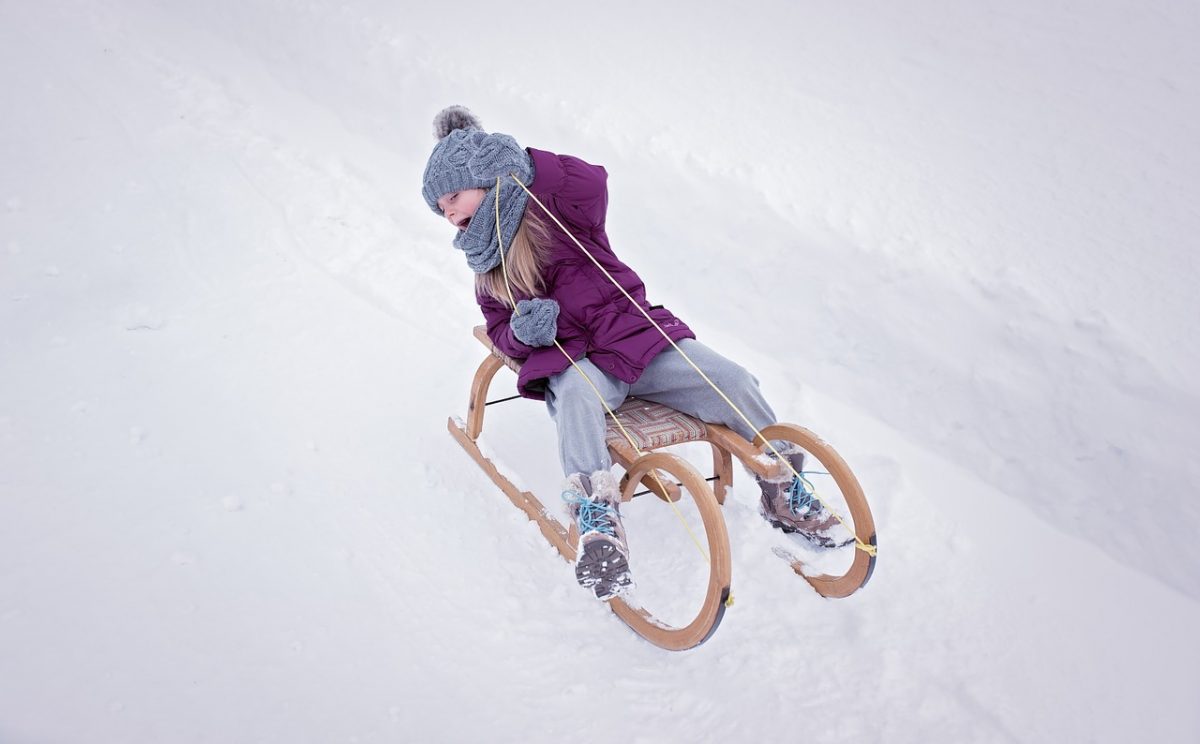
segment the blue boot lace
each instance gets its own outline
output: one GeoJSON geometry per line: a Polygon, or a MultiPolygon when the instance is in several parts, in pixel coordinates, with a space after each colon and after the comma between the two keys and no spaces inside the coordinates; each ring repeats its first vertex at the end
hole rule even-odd
{"type": "Polygon", "coordinates": [[[572,489],[561,493],[563,501],[570,505],[579,507],[576,519],[578,532],[580,536],[593,532],[599,532],[603,534],[615,537],[616,535],[611,519],[612,507],[602,502],[591,499],[572,489]]]}
{"type": "Polygon", "coordinates": [[[819,510],[819,503],[815,498],[815,489],[805,476],[805,472],[802,471],[799,476],[794,476],[788,490],[788,505],[792,514],[798,516],[812,510],[819,510]]]}

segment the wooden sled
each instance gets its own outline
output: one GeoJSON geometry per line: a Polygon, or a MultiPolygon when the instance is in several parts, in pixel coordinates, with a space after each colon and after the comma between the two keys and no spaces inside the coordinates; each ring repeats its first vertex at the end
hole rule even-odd
{"type": "MultiPolygon", "coordinates": [[[[609,607],[632,629],[653,644],[669,650],[684,650],[698,645],[712,636],[722,619],[730,596],[731,556],[726,528],[720,508],[733,477],[733,455],[752,471],[765,477],[775,474],[758,447],[722,425],[707,424],[661,404],[630,398],[615,411],[644,454],[639,456],[610,420],[607,441],[613,461],[626,471],[620,482],[623,501],[631,500],[639,486],[665,500],[693,499],[702,519],[710,565],[705,599],[695,617],[681,628],[661,622],[646,608],[634,607],[618,597],[609,601],[609,607]],[[711,485],[687,460],[655,449],[697,440],[711,444],[714,475],[711,485]]],[[[532,493],[520,490],[483,455],[477,443],[482,431],[487,395],[493,378],[502,366],[518,372],[521,364],[495,348],[481,325],[473,333],[490,352],[473,377],[466,421],[451,416],[447,425],[451,434],[511,500],[532,519],[549,542],[569,563],[575,561],[577,540],[575,529],[561,524],[532,493]]],[[[807,429],[791,424],[775,424],[762,430],[762,436],[771,441],[784,440],[799,444],[829,472],[845,497],[857,535],[872,546],[876,543],[875,526],[864,494],[851,470],[831,447],[807,429]]],[[[842,575],[806,575],[802,562],[791,558],[792,569],[824,597],[847,597],[866,584],[873,572],[875,557],[857,549],[852,563],[842,575]]]]}

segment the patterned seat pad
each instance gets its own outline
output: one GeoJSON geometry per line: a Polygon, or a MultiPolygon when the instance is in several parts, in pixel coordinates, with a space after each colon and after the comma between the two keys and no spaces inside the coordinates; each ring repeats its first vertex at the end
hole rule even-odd
{"type": "MultiPolygon", "coordinates": [[[[647,451],[671,445],[703,439],[707,434],[705,424],[697,419],[664,405],[635,398],[628,398],[616,411],[619,420],[636,442],[639,450],[647,451]]],[[[609,444],[626,444],[626,440],[620,429],[610,418],[607,423],[606,440],[609,444]]]]}

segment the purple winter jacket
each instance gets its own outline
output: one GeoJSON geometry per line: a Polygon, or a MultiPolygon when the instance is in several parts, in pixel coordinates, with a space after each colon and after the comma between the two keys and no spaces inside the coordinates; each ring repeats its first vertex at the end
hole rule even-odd
{"type": "MultiPolygon", "coordinates": [[[[573,360],[586,356],[601,369],[626,382],[635,383],[653,357],[669,344],[665,339],[558,226],[530,199],[526,208],[540,214],[552,235],[552,249],[546,272],[545,296],[559,303],[557,338],[573,360]]],[[[674,341],[696,337],[689,328],[664,307],[649,305],[641,278],[614,255],[604,229],[607,205],[606,170],[575,157],[527,148],[533,162],[534,178],[529,188],[674,341]]],[[[523,397],[544,400],[547,378],[567,369],[571,363],[556,346],[531,347],[516,339],[510,328],[511,309],[495,299],[477,293],[477,300],[485,316],[488,336],[500,351],[523,362],[518,379],[518,390],[523,397]]]]}

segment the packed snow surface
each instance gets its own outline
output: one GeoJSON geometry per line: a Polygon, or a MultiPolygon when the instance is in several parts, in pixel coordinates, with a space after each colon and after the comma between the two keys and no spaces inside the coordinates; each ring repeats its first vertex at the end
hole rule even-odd
{"type": "MultiPolygon", "coordinates": [[[[789,741],[1200,741],[1200,458],[1199,232],[1200,5],[1159,0],[1023,0],[1007,3],[635,3],[153,2],[0,2],[0,717],[0,742],[789,741]],[[726,509],[737,601],[706,645],[675,655],[645,643],[575,585],[571,570],[446,433],[447,416],[464,415],[470,380],[482,356],[470,272],[418,195],[434,112],[453,102],[471,106],[490,130],[605,165],[610,175],[609,234],[618,253],[703,340],[753,371],[781,418],[805,425],[836,446],[862,480],[879,529],[880,555],[872,583],[847,600],[823,600],[769,551],[773,536],[756,513],[756,487],[740,472],[726,509]]],[[[553,427],[541,405],[515,401],[490,412],[485,445],[500,466],[554,509],[559,479],[553,427]]],[[[636,500],[627,514],[638,586],[687,604],[699,567],[672,522],[636,500]]]]}

